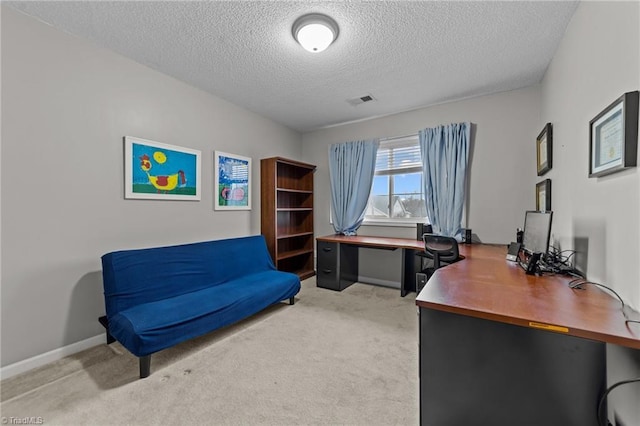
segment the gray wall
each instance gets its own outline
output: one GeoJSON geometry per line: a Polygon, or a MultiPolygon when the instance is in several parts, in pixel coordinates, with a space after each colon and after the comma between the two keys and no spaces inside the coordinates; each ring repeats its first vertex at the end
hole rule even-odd
{"type": "Polygon", "coordinates": [[[96,318],[104,313],[100,256],[111,250],[172,244],[260,233],[259,159],[277,155],[297,159],[301,157],[301,135],[296,132],[78,38],[72,37],[2,5],[2,209],[1,213],[2,293],[2,366],[8,365],[100,334],[102,330],[96,318]],[[201,202],[183,201],[123,200],[123,139],[126,135],[202,150],[203,190],[201,202]],[[220,150],[253,158],[252,211],[213,211],[213,150],[220,150]]]}
{"type": "MultiPolygon", "coordinates": [[[[588,179],[589,147],[589,121],[624,92],[640,89],[640,2],[582,2],[576,11],[543,81],[541,129],[545,122],[553,122],[554,167],[545,177],[552,179],[552,204],[554,212],[554,233],[562,248],[587,248],[586,271],[589,278],[614,288],[628,304],[640,309],[640,173],[638,168],[597,179],[588,179]]],[[[611,421],[616,417],[625,425],[640,424],[640,383],[617,388],[611,395],[611,421]]],[[[609,383],[640,376],[640,351],[608,346],[609,383]]]]}
{"type": "MultiPolygon", "coordinates": [[[[417,133],[421,129],[454,122],[470,121],[472,125],[470,184],[466,214],[468,227],[485,243],[508,243],[515,240],[516,228],[523,225],[525,209],[535,209],[535,186],[528,177],[535,175],[535,139],[539,132],[540,112],[540,86],[533,87],[444,104],[367,121],[320,130],[303,135],[303,158],[318,165],[315,178],[315,225],[316,236],[335,233],[329,221],[330,189],[328,166],[328,145],[335,143],[377,137],[391,137],[417,133]]],[[[400,282],[399,253],[368,250],[362,255],[361,280],[376,283],[400,282]]],[[[381,226],[364,226],[357,232],[361,235],[397,236],[414,238],[416,234],[415,225],[409,228],[381,226]]]]}
{"type": "Polygon", "coordinates": [[[552,179],[552,204],[554,212],[554,234],[563,248],[572,248],[576,238],[588,239],[587,273],[592,280],[612,284],[630,304],[640,308],[640,203],[640,174],[637,168],[600,178],[588,178],[589,154],[589,121],[623,93],[640,89],[640,57],[639,2],[614,3],[586,2],[579,6],[543,81],[541,129],[545,122],[553,122],[554,166],[544,177],[552,179]]]}

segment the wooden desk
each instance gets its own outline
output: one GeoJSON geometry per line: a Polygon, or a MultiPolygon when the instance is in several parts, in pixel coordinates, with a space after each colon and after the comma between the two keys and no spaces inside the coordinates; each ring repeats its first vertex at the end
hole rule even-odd
{"type": "Polygon", "coordinates": [[[358,248],[361,247],[388,250],[402,249],[402,263],[400,288],[402,297],[415,290],[415,274],[419,269],[420,260],[415,255],[415,251],[424,251],[424,242],[417,240],[402,238],[359,236],[330,235],[316,238],[317,244],[317,266],[316,281],[318,286],[340,291],[352,284],[358,280],[358,248]]]}
{"type": "Polygon", "coordinates": [[[460,251],[466,257],[464,261],[458,262],[436,271],[416,300],[416,304],[420,307],[532,328],[536,328],[573,336],[640,349],[640,325],[626,325],[620,301],[595,285],[585,285],[583,290],[568,288],[569,277],[559,275],[534,276],[525,274],[521,267],[514,262],[505,261],[506,246],[474,245],[459,245],[460,251]]]}
{"type": "Polygon", "coordinates": [[[515,424],[546,425],[598,425],[597,404],[606,387],[606,363],[605,342],[640,349],[640,330],[636,324],[625,325],[620,301],[594,285],[585,285],[583,290],[568,288],[569,279],[561,276],[529,276],[516,264],[505,260],[506,246],[460,245],[460,249],[467,259],[437,270],[415,300],[420,312],[420,391],[421,425],[511,425],[515,424]]]}

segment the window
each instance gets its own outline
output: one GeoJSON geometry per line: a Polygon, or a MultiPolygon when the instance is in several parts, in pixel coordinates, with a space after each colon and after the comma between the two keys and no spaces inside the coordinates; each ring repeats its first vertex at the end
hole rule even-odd
{"type": "Polygon", "coordinates": [[[377,154],[375,174],[371,193],[365,214],[365,222],[403,222],[407,223],[428,222],[425,205],[425,199],[422,187],[422,164],[419,144],[417,134],[408,137],[394,138],[381,140],[377,154]]]}

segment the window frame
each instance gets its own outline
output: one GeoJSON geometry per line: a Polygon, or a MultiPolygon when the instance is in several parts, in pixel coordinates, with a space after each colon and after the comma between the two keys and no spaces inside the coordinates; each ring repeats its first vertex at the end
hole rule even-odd
{"type": "MultiPolygon", "coordinates": [[[[386,218],[367,216],[365,215],[362,225],[369,226],[386,226],[409,227],[415,227],[415,223],[429,223],[428,217],[394,218],[386,218]]],[[[388,188],[389,206],[393,201],[394,194],[393,190],[394,186],[394,178],[399,175],[415,173],[423,173],[421,164],[416,166],[404,168],[395,168],[378,171],[376,170],[374,176],[389,176],[388,188]]],[[[418,134],[380,139],[380,144],[379,149],[390,149],[384,145],[395,145],[399,148],[410,146],[417,145],[419,150],[419,143],[418,134]],[[411,144],[405,142],[411,141],[411,144]]]]}

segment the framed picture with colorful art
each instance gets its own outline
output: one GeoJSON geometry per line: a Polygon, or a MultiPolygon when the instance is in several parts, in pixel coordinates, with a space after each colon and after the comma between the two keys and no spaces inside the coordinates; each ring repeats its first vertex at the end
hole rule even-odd
{"type": "Polygon", "coordinates": [[[241,156],[218,151],[214,152],[214,162],[215,180],[214,184],[215,192],[214,197],[216,210],[251,210],[251,158],[241,156]]]}
{"type": "Polygon", "coordinates": [[[128,136],[124,137],[124,167],[125,199],[188,200],[200,201],[201,197],[201,151],[157,142],[135,137],[128,136]]]}

